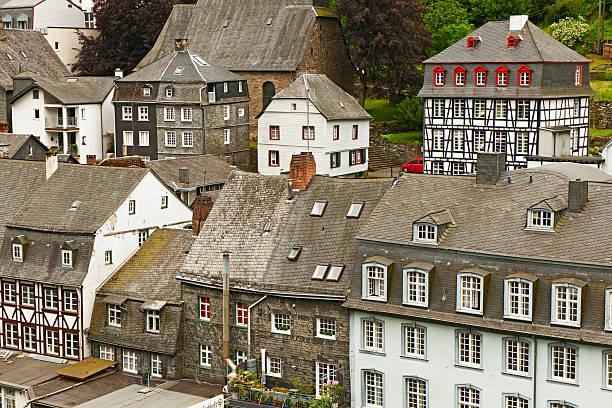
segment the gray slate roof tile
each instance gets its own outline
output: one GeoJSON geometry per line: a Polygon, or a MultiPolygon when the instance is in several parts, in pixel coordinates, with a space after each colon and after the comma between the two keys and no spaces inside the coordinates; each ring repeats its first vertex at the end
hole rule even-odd
{"type": "Polygon", "coordinates": [[[38,74],[30,72],[23,72],[15,76],[18,78],[30,78],[41,88],[54,97],[62,104],[75,104],[102,103],[112,90],[114,86],[115,77],[101,77],[67,76],[59,78],[46,78],[38,74]]]}
{"type": "Polygon", "coordinates": [[[200,156],[182,158],[155,160],[150,161],[145,165],[154,171],[167,185],[176,190],[178,188],[192,188],[216,184],[225,183],[234,169],[224,161],[212,155],[202,155],[200,156]],[[189,169],[189,183],[179,183],[179,168],[185,168],[189,169]]]}

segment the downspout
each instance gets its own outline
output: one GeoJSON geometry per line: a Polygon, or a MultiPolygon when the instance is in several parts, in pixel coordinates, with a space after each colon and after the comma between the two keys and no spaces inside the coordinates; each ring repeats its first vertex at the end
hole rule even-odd
{"type": "Polygon", "coordinates": [[[250,359],[252,355],[251,348],[251,310],[257,305],[263,301],[268,297],[268,295],[264,295],[264,296],[249,306],[248,305],[247,316],[247,334],[248,348],[247,353],[248,351],[248,356],[250,359]]]}
{"type": "Polygon", "coordinates": [[[532,335],[534,346],[534,352],[533,383],[532,391],[533,397],[533,403],[531,407],[536,408],[537,404],[536,396],[537,388],[537,339],[534,334],[532,335]]]}
{"type": "Polygon", "coordinates": [[[234,373],[236,369],[236,366],[230,358],[230,352],[229,348],[230,344],[230,330],[229,301],[229,251],[224,251],[223,254],[223,322],[223,358],[225,362],[234,373]]]}

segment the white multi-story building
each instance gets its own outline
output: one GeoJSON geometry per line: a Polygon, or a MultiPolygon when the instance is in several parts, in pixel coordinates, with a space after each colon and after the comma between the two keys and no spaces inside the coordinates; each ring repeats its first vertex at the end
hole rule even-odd
{"type": "Polygon", "coordinates": [[[357,237],[356,261],[362,271],[352,276],[351,291],[345,304],[350,310],[351,406],[374,408],[490,408],[583,408],[610,405],[612,388],[612,284],[609,247],[597,245],[610,240],[610,230],[600,226],[612,224],[610,177],[597,169],[569,162],[550,171],[544,168],[499,172],[499,153],[478,159],[478,177],[438,177],[427,175],[404,177],[382,199],[357,237]]]}
{"type": "Polygon", "coordinates": [[[48,147],[56,146],[61,153],[71,153],[79,158],[79,163],[86,164],[88,158],[98,160],[104,158],[115,132],[114,109],[111,102],[114,94],[114,77],[79,77],[45,78],[30,72],[18,74],[14,79],[14,96],[12,100],[12,125],[15,132],[32,134],[48,147]]]}
{"type": "Polygon", "coordinates": [[[292,155],[311,151],[316,161],[316,174],[321,175],[338,176],[363,172],[367,170],[367,153],[369,146],[369,122],[371,117],[357,102],[353,97],[344,91],[323,74],[303,74],[288,87],[273,97],[271,102],[258,117],[258,172],[265,175],[278,175],[282,172],[288,171],[292,155]]]}
{"type": "Polygon", "coordinates": [[[424,119],[423,146],[424,172],[432,174],[463,174],[476,172],[476,155],[480,152],[505,152],[507,169],[526,167],[528,156],[584,156],[588,155],[589,99],[594,93],[589,84],[589,60],[555,40],[530,22],[526,16],[511,16],[510,21],[490,21],[466,37],[424,62],[425,71],[424,84],[419,94],[424,103],[424,119]]]}
{"type": "Polygon", "coordinates": [[[57,164],[56,156],[50,156],[47,161],[47,178],[22,208],[17,211],[8,223],[2,246],[0,269],[0,347],[69,359],[81,359],[89,354],[86,339],[96,292],[99,285],[132,256],[153,230],[160,227],[180,228],[191,222],[191,210],[148,169],[57,164]]]}
{"type": "Polygon", "coordinates": [[[92,12],[92,1],[88,0],[81,1],[77,0],[10,0],[0,3],[0,14],[4,28],[29,29],[39,30],[44,32],[46,28],[50,26],[63,27],[90,27],[90,23],[95,24],[95,20],[92,12]]]}

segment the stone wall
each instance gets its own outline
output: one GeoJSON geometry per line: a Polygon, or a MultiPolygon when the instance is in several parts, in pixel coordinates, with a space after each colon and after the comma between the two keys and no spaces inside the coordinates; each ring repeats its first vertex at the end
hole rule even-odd
{"type": "Polygon", "coordinates": [[[612,129],[612,101],[602,101],[592,100],[591,102],[590,121],[590,126],[597,129],[612,129]]]}

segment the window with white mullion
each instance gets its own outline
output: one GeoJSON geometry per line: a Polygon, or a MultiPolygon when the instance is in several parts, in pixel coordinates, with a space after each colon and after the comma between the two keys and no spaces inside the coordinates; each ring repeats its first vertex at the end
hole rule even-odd
{"type": "Polygon", "coordinates": [[[507,132],[503,131],[495,131],[494,134],[494,152],[506,152],[506,146],[507,132]]]}
{"type": "Polygon", "coordinates": [[[581,288],[575,285],[563,283],[558,283],[552,285],[552,293],[553,291],[551,313],[552,311],[551,321],[552,323],[563,324],[574,326],[580,326],[581,288]]]}
{"type": "Polygon", "coordinates": [[[465,131],[461,129],[454,129],[452,134],[453,136],[453,151],[460,152],[464,151],[464,135],[465,131]]]}
{"type": "Polygon", "coordinates": [[[610,288],[605,290],[605,320],[604,329],[610,331],[608,330],[612,330],[612,288],[610,288]]]}
{"type": "Polygon", "coordinates": [[[382,408],[384,400],[383,397],[384,393],[383,382],[383,377],[382,373],[371,371],[363,371],[363,387],[364,401],[361,402],[368,408],[382,408]]]}
{"type": "Polygon", "coordinates": [[[521,100],[517,101],[517,119],[522,120],[528,120],[530,115],[530,102],[527,100],[521,100]]]}
{"type": "Polygon", "coordinates": [[[154,377],[162,377],[162,363],[161,358],[159,354],[155,353],[151,354],[151,376],[154,377]]]}
{"type": "Polygon", "coordinates": [[[119,305],[108,304],[108,325],[110,326],[121,327],[121,309],[119,305]]]}
{"type": "Polygon", "coordinates": [[[483,310],[482,306],[483,294],[483,287],[484,279],[482,276],[470,274],[460,274],[457,278],[457,286],[458,290],[457,299],[457,311],[482,314],[483,310]]]}
{"type": "Polygon", "coordinates": [[[442,129],[433,129],[433,149],[441,151],[444,150],[444,139],[443,134],[444,136],[444,130],[442,129]]]}
{"type": "Polygon", "coordinates": [[[443,99],[433,99],[433,117],[436,118],[440,118],[444,117],[444,112],[445,100],[443,99]]]}
{"type": "Polygon", "coordinates": [[[385,277],[385,269],[383,266],[375,265],[369,265],[366,267],[367,273],[367,296],[375,298],[386,298],[385,277]]]}
{"type": "Polygon", "coordinates": [[[556,380],[576,382],[577,378],[577,374],[576,370],[577,364],[577,348],[568,345],[560,344],[558,345],[550,345],[550,378],[556,380]]]}
{"type": "Polygon", "coordinates": [[[336,364],[317,362],[316,365],[317,376],[316,377],[317,382],[316,385],[316,392],[317,397],[320,397],[320,393],[323,386],[330,383],[337,381],[337,372],[338,370],[336,364]]]}
{"type": "Polygon", "coordinates": [[[421,306],[428,307],[428,274],[426,271],[414,269],[404,269],[404,303],[410,305],[421,306]]]}
{"type": "Polygon", "coordinates": [[[533,228],[550,229],[554,229],[553,218],[553,213],[551,210],[543,209],[529,209],[528,220],[528,226],[533,228]]]}
{"type": "Polygon", "coordinates": [[[486,107],[486,103],[484,99],[475,99],[473,103],[474,103],[474,118],[485,118],[486,107]]]}
{"type": "Polygon", "coordinates": [[[383,325],[382,321],[377,320],[373,319],[363,319],[363,346],[364,350],[368,351],[383,352],[383,325]]]}
{"type": "Polygon", "coordinates": [[[212,354],[211,347],[208,345],[200,345],[199,361],[199,365],[202,367],[209,367],[211,366],[212,358],[212,354]]]}
{"type": "Polygon", "coordinates": [[[532,314],[532,291],[533,283],[527,280],[521,279],[507,279],[505,282],[505,318],[515,318],[525,320],[531,320],[532,314]]]}
{"type": "Polygon", "coordinates": [[[463,99],[454,99],[453,101],[454,115],[455,118],[463,118],[465,115],[465,100],[463,99]]]}
{"type": "Polygon", "coordinates": [[[612,390],[612,351],[607,351],[603,353],[604,363],[604,388],[612,390]]]}
{"type": "Polygon", "coordinates": [[[526,132],[516,132],[516,152],[517,154],[526,155],[529,153],[529,134],[526,132]]]}
{"type": "Polygon", "coordinates": [[[147,319],[147,332],[155,333],[159,333],[160,331],[160,311],[156,310],[148,310],[146,311],[147,319]]]}
{"type": "Polygon", "coordinates": [[[480,408],[481,397],[480,396],[480,390],[474,387],[470,386],[458,386],[457,389],[457,408],[480,408]]]}
{"type": "Polygon", "coordinates": [[[576,405],[572,404],[562,401],[553,401],[555,402],[550,402],[550,404],[548,408],[577,408],[576,405]]]}
{"type": "Polygon", "coordinates": [[[426,331],[425,327],[413,324],[404,324],[403,327],[404,352],[403,356],[408,357],[422,359],[426,358],[426,331]]]}
{"type": "Polygon", "coordinates": [[[123,350],[122,367],[123,371],[136,374],[138,373],[137,366],[137,359],[135,351],[123,350]]]}
{"type": "Polygon", "coordinates": [[[417,242],[432,243],[437,243],[437,226],[432,224],[424,223],[415,223],[413,229],[414,229],[413,234],[413,241],[417,242]]]}
{"type": "Polygon", "coordinates": [[[427,383],[425,380],[418,378],[406,378],[406,408],[427,408],[427,383]]]}
{"type": "Polygon", "coordinates": [[[506,373],[522,375],[529,375],[530,371],[530,343],[524,340],[516,338],[511,338],[507,339],[504,339],[505,356],[505,363],[504,368],[506,373]]]}
{"type": "Polygon", "coordinates": [[[504,398],[504,408],[529,408],[529,401],[528,399],[521,396],[515,395],[506,395],[504,398]]]}
{"type": "Polygon", "coordinates": [[[99,351],[100,355],[100,359],[108,360],[113,361],[115,360],[113,347],[114,346],[101,344],[100,347],[99,351]]]}
{"type": "Polygon", "coordinates": [[[482,337],[479,333],[468,331],[457,331],[457,364],[463,366],[474,367],[479,368],[481,365],[481,361],[482,337]]]}
{"type": "Polygon", "coordinates": [[[495,103],[495,118],[498,119],[506,119],[507,117],[507,101],[505,100],[496,100],[495,103]]]}
{"type": "Polygon", "coordinates": [[[473,145],[474,143],[473,150],[476,152],[482,152],[486,151],[485,146],[485,131],[483,130],[474,130],[473,133],[473,145]]]}

